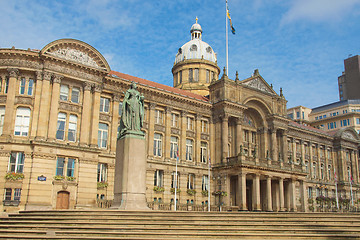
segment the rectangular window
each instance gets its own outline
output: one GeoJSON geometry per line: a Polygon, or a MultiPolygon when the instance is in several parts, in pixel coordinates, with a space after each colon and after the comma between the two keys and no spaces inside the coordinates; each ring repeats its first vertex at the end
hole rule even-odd
{"type": "Polygon", "coordinates": [[[194,119],[191,117],[187,117],[187,130],[193,130],[193,125],[194,119]]]}
{"type": "Polygon", "coordinates": [[[156,170],[154,174],[154,186],[161,187],[163,187],[163,174],[164,174],[163,170],[156,170]]]}
{"type": "Polygon", "coordinates": [[[75,165],[75,159],[69,158],[68,158],[67,169],[67,176],[72,177],[74,177],[75,165]]]}
{"type": "Polygon", "coordinates": [[[328,172],[328,180],[332,180],[331,173],[332,175],[332,172],[331,165],[328,165],[328,170],[327,168],[328,172]]]}
{"type": "Polygon", "coordinates": [[[176,172],[174,171],[171,176],[172,176],[171,181],[171,188],[175,188],[175,185],[177,189],[179,189],[180,183],[180,175],[178,171],[176,176],[176,172]],[[176,181],[176,185],[175,183],[176,181]]]}
{"type": "Polygon", "coordinates": [[[208,133],[208,125],[209,125],[207,120],[201,120],[201,132],[204,133],[208,133]]]}
{"type": "MultiPolygon", "coordinates": [[[[123,103],[121,102],[119,102],[119,116],[123,115],[122,114],[122,111],[123,103]]],[[[146,112],[144,108],[144,118],[146,116],[145,112],[146,112]]]]}
{"type": "Polygon", "coordinates": [[[161,157],[162,155],[162,135],[157,133],[155,133],[154,136],[154,147],[153,152],[155,157],[156,156],[161,157]]]}
{"type": "Polygon", "coordinates": [[[101,97],[100,100],[100,112],[108,113],[109,111],[110,102],[109,98],[107,98],[101,97]]]}
{"type": "Polygon", "coordinates": [[[29,79],[28,88],[28,95],[31,96],[33,95],[34,81],[33,79],[29,79]]]}
{"type": "Polygon", "coordinates": [[[79,103],[80,91],[81,90],[77,87],[73,87],[72,89],[71,98],[71,102],[75,103],[79,103]]]}
{"type": "Polygon", "coordinates": [[[195,185],[194,187],[195,181],[195,175],[191,173],[188,175],[187,189],[195,189],[195,185]]]}
{"type": "Polygon", "coordinates": [[[359,125],[360,123],[360,118],[356,118],[356,124],[359,125]]]}
{"type": "Polygon", "coordinates": [[[305,119],[304,114],[304,112],[302,112],[302,119],[305,119]]]}
{"type": "Polygon", "coordinates": [[[60,100],[67,101],[68,101],[69,91],[69,87],[66,85],[61,85],[60,88],[60,100]]]}
{"type": "Polygon", "coordinates": [[[20,188],[16,188],[14,192],[14,201],[20,201],[21,195],[21,189],[20,188]]]}
{"type": "Polygon", "coordinates": [[[208,191],[209,187],[209,180],[208,175],[203,175],[202,178],[202,190],[204,191],[208,191]]]}
{"type": "Polygon", "coordinates": [[[56,172],[56,176],[62,176],[64,175],[65,159],[64,157],[58,157],[57,159],[56,172]]]}
{"type": "Polygon", "coordinates": [[[205,142],[201,142],[200,160],[202,163],[206,163],[207,161],[207,143],[205,142]]]}
{"type": "Polygon", "coordinates": [[[108,125],[103,123],[99,123],[98,138],[98,146],[101,148],[107,148],[108,134],[108,125]]]}
{"type": "Polygon", "coordinates": [[[206,83],[209,83],[210,81],[210,71],[208,70],[206,70],[206,83]]]}
{"type": "Polygon", "coordinates": [[[106,182],[107,180],[107,164],[101,163],[98,164],[97,177],[97,182],[106,182]]]}
{"type": "Polygon", "coordinates": [[[0,107],[0,135],[2,135],[4,122],[5,111],[5,107],[0,107]]]}
{"type": "Polygon", "coordinates": [[[186,139],[186,160],[191,161],[193,160],[193,140],[189,139],[186,139]]]}
{"type": "Polygon", "coordinates": [[[157,124],[162,125],[163,123],[163,111],[156,109],[155,112],[155,124],[157,124]]]}
{"type": "Polygon", "coordinates": [[[171,135],[170,144],[170,158],[174,158],[173,159],[177,158],[178,144],[178,137],[172,136],[171,135]]]}
{"type": "Polygon", "coordinates": [[[182,71],[179,71],[179,84],[183,83],[182,82],[182,71]]]}
{"type": "Polygon", "coordinates": [[[56,176],[61,176],[74,177],[75,167],[75,162],[76,160],[72,158],[62,157],[58,156],[57,158],[56,169],[56,176]]]}
{"type": "Polygon", "coordinates": [[[76,141],[77,123],[77,116],[75,115],[70,115],[69,119],[68,136],[68,140],[74,142],[76,141]]]}
{"type": "Polygon", "coordinates": [[[19,93],[22,95],[25,94],[26,79],[25,78],[21,78],[20,83],[19,93]]]}
{"type": "Polygon", "coordinates": [[[65,138],[65,134],[66,118],[66,114],[64,113],[58,113],[57,127],[56,138],[56,139],[60,140],[64,140],[65,138]]]}
{"type": "Polygon", "coordinates": [[[194,82],[198,82],[199,80],[199,70],[200,69],[196,68],[194,70],[194,82]]]}
{"type": "Polygon", "coordinates": [[[8,172],[19,173],[23,173],[24,164],[25,156],[23,152],[11,152],[9,162],[8,168],[8,172]]]}
{"type": "Polygon", "coordinates": [[[178,123],[179,115],[174,113],[172,113],[171,116],[171,126],[175,128],[178,128],[178,123]]]}
{"type": "Polygon", "coordinates": [[[12,193],[12,189],[10,188],[6,188],[5,191],[5,195],[4,200],[7,201],[11,201],[12,193]]]}
{"type": "Polygon", "coordinates": [[[193,69],[190,68],[189,71],[189,82],[193,82],[193,69]]]}
{"type": "Polygon", "coordinates": [[[308,187],[308,198],[312,198],[312,187],[308,187]]]}
{"type": "Polygon", "coordinates": [[[289,115],[288,113],[288,117],[291,119],[294,119],[293,114],[294,113],[290,113],[289,115]]]}
{"type": "Polygon", "coordinates": [[[300,117],[300,112],[296,112],[297,119],[301,118],[300,117]]]}
{"type": "Polygon", "coordinates": [[[16,113],[15,128],[14,135],[17,136],[28,136],[30,120],[30,108],[26,108],[18,107],[16,113]]]}

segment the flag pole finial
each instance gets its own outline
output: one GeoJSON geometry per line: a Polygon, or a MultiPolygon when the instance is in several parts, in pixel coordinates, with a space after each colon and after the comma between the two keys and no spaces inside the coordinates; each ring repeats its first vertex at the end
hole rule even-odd
{"type": "Polygon", "coordinates": [[[197,15],[195,21],[196,19],[196,24],[198,20],[198,19],[197,15]]]}

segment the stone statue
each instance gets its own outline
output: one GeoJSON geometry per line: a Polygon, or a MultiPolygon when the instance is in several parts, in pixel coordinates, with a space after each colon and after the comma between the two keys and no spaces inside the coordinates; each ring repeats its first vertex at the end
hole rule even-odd
{"type": "Polygon", "coordinates": [[[126,91],[122,106],[122,113],[121,117],[120,126],[119,137],[128,131],[135,132],[141,132],[141,127],[143,126],[144,110],[144,96],[137,91],[137,86],[135,82],[132,82],[130,88],[126,91]]]}

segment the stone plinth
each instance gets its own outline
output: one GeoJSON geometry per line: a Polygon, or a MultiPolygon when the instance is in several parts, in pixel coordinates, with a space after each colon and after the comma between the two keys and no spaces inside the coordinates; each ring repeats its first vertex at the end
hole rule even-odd
{"type": "Polygon", "coordinates": [[[117,140],[117,145],[115,167],[114,196],[114,202],[112,208],[124,210],[149,210],[146,201],[146,165],[145,142],[145,134],[139,131],[133,132],[128,131],[117,140]]]}

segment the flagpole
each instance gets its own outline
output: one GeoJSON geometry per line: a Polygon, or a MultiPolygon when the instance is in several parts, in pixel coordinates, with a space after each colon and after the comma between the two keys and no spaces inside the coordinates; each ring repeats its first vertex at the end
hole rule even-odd
{"type": "Polygon", "coordinates": [[[334,175],[335,183],[336,195],[336,199],[337,209],[339,209],[338,193],[337,186],[337,178],[335,169],[335,165],[334,167],[334,175]]]}
{"type": "Polygon", "coordinates": [[[226,24],[226,74],[228,77],[228,21],[227,17],[228,19],[227,13],[228,15],[228,9],[227,0],[226,1],[226,12],[225,16],[226,24]]]}
{"type": "Polygon", "coordinates": [[[211,164],[210,155],[210,150],[208,154],[209,154],[208,161],[209,159],[208,166],[208,209],[209,213],[211,209],[210,202],[210,197],[211,193],[210,188],[211,184],[210,183],[210,178],[211,180],[210,175],[211,164]]]}
{"type": "Polygon", "coordinates": [[[177,206],[177,177],[178,169],[177,171],[178,165],[177,167],[179,158],[178,147],[177,149],[177,155],[176,162],[175,177],[175,184],[174,188],[175,186],[174,196],[175,200],[174,198],[174,209],[176,212],[177,208],[176,210],[177,206]]]}

